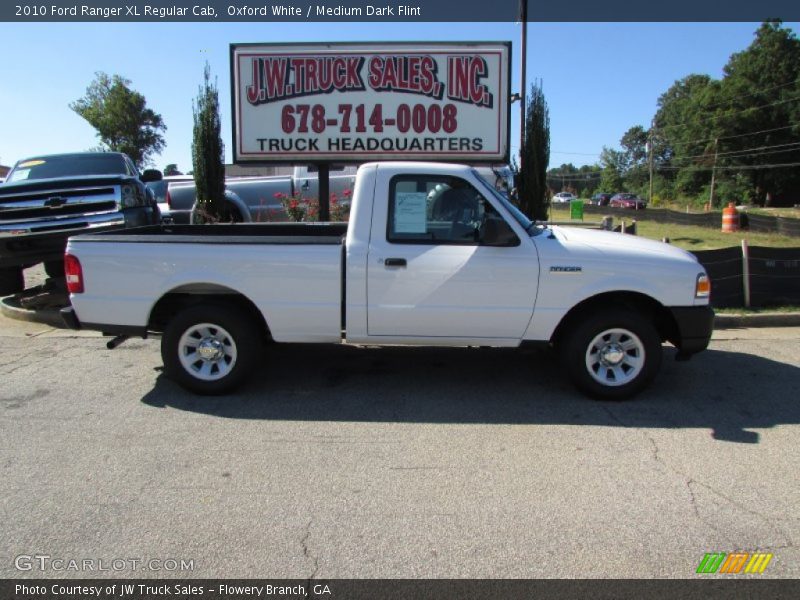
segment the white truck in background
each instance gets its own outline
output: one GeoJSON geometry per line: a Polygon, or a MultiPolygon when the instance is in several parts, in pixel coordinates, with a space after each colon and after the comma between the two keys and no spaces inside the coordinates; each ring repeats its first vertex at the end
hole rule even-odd
{"type": "MultiPolygon", "coordinates": [[[[318,199],[319,193],[318,171],[315,166],[295,166],[290,175],[242,176],[226,178],[226,189],[225,200],[230,204],[232,217],[237,222],[263,222],[286,221],[288,217],[278,196],[295,197],[303,203],[318,199]]],[[[165,221],[179,224],[192,223],[191,217],[196,198],[194,182],[190,176],[164,177],[165,183],[156,183],[165,189],[159,198],[161,213],[165,221]]],[[[331,194],[335,194],[339,203],[348,211],[350,202],[349,196],[355,185],[357,166],[347,165],[335,165],[330,168],[329,187],[331,194]]],[[[477,167],[478,172],[499,191],[507,195],[513,187],[513,174],[507,165],[482,165],[477,167]]]]}
{"type": "Polygon", "coordinates": [[[188,226],[166,225],[71,238],[65,263],[72,305],[62,312],[68,325],[118,336],[109,347],[131,336],[161,335],[161,351],[167,375],[197,394],[220,394],[234,389],[255,369],[262,342],[516,347],[527,344],[549,344],[557,349],[571,379],[584,392],[596,398],[622,399],[635,395],[656,377],[662,357],[662,341],[674,344],[681,360],[708,347],[714,316],[709,304],[710,283],[704,269],[690,253],[662,243],[610,232],[545,226],[531,222],[473,168],[445,163],[367,163],[358,170],[349,223],[284,223],[188,226]]]}

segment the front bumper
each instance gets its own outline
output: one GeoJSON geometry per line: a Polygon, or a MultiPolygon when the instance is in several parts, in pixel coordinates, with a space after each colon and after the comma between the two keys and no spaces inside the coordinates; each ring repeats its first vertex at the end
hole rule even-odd
{"type": "Polygon", "coordinates": [[[707,348],[713,331],[714,312],[711,306],[680,307],[671,307],[670,309],[677,328],[677,339],[673,342],[678,348],[681,356],[688,357],[707,348]]]}

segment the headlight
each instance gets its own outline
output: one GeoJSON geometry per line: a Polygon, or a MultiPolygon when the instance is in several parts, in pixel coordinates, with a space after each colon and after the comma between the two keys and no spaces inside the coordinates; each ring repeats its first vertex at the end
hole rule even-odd
{"type": "Polygon", "coordinates": [[[696,281],[696,285],[695,298],[705,298],[709,297],[711,288],[710,279],[705,273],[700,273],[702,274],[698,274],[696,281]]]}
{"type": "Polygon", "coordinates": [[[122,207],[127,208],[137,206],[141,204],[137,191],[135,187],[131,185],[123,185],[121,188],[121,201],[122,207]]]}

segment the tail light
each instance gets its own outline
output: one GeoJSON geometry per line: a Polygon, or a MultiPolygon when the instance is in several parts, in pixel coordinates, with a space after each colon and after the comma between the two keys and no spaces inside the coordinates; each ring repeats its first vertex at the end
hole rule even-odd
{"type": "Polygon", "coordinates": [[[82,268],[78,258],[70,254],[66,254],[64,259],[66,280],[68,292],[74,294],[84,293],[84,286],[82,268]]]}
{"type": "Polygon", "coordinates": [[[171,196],[168,189],[167,190],[165,194],[165,201],[169,208],[172,209],[171,200],[171,196]]]}

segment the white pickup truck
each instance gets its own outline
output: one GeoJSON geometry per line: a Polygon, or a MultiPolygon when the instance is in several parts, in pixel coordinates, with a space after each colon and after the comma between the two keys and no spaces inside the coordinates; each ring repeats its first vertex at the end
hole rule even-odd
{"type": "Polygon", "coordinates": [[[666,244],[617,233],[533,224],[471,167],[444,163],[367,163],[358,170],[349,223],[309,224],[164,225],[70,238],[65,261],[72,306],[62,312],[70,327],[94,329],[116,337],[109,348],[131,336],[162,335],[161,349],[166,373],[187,389],[204,395],[230,392],[254,370],[265,342],[516,347],[531,343],[552,345],[560,354],[568,374],[578,388],[593,397],[619,399],[635,395],[651,381],[660,367],[663,341],[673,343],[681,360],[707,347],[715,318],[709,304],[710,283],[702,266],[689,253],[666,244]]]}

